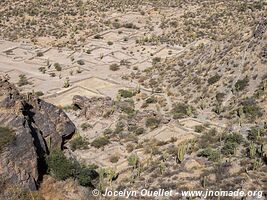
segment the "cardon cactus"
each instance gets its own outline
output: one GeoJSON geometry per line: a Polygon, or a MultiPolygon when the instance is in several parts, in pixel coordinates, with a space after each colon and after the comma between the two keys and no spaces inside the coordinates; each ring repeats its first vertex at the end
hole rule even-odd
{"type": "Polygon", "coordinates": [[[187,145],[183,144],[178,147],[177,156],[177,163],[181,163],[184,159],[186,152],[186,146],[187,145]]]}
{"type": "Polygon", "coordinates": [[[250,158],[255,158],[256,154],[256,148],[254,143],[252,141],[249,146],[249,152],[250,158]]]}

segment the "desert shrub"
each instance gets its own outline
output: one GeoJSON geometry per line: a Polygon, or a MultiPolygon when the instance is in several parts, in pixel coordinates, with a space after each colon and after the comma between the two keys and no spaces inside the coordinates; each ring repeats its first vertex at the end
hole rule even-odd
{"type": "Polygon", "coordinates": [[[49,155],[46,160],[47,166],[48,164],[48,169],[51,175],[55,177],[56,179],[61,180],[65,180],[73,176],[73,169],[74,167],[71,161],[67,159],[63,153],[64,152],[58,151],[52,151],[49,155]]]}
{"type": "Polygon", "coordinates": [[[124,106],[120,106],[120,109],[125,113],[128,115],[133,115],[135,112],[134,108],[130,106],[126,106],[128,105],[124,106]]]}
{"type": "Polygon", "coordinates": [[[193,115],[195,115],[195,110],[192,106],[182,103],[178,103],[174,105],[171,112],[173,114],[173,118],[176,119],[178,119],[193,115]]]}
{"type": "Polygon", "coordinates": [[[248,77],[246,77],[243,79],[238,80],[235,84],[235,88],[237,91],[241,91],[245,89],[248,85],[249,81],[248,77]]]}
{"type": "Polygon", "coordinates": [[[221,76],[217,74],[213,76],[208,79],[208,84],[211,85],[212,85],[219,81],[221,77],[221,76]]]}
{"type": "Polygon", "coordinates": [[[80,65],[85,65],[85,64],[84,60],[79,60],[76,62],[80,65]]]}
{"type": "Polygon", "coordinates": [[[14,132],[10,129],[4,127],[0,127],[0,153],[3,149],[4,148],[13,142],[16,138],[14,132]]]}
{"type": "Polygon", "coordinates": [[[216,129],[211,129],[207,131],[202,134],[198,143],[199,147],[201,148],[205,148],[209,146],[211,146],[218,142],[220,138],[219,134],[217,133],[216,129]]]}
{"type": "Polygon", "coordinates": [[[200,133],[203,132],[205,129],[205,127],[201,125],[197,125],[194,127],[195,131],[196,132],[200,133]]]}
{"type": "Polygon", "coordinates": [[[139,160],[139,157],[135,154],[133,154],[129,156],[127,160],[128,160],[128,164],[134,168],[136,168],[138,164],[139,160]]]}
{"type": "Polygon", "coordinates": [[[26,75],[23,74],[19,75],[18,87],[19,85],[20,87],[23,86],[30,84],[30,83],[27,78],[26,75]]]}
{"type": "Polygon", "coordinates": [[[95,147],[96,148],[100,148],[105,146],[109,144],[109,140],[108,137],[104,136],[103,137],[99,137],[94,140],[91,144],[91,146],[95,147]]]}
{"type": "Polygon", "coordinates": [[[74,151],[78,149],[88,149],[88,147],[89,143],[83,138],[80,136],[79,136],[75,138],[70,141],[70,146],[73,152],[74,151]]]}
{"type": "Polygon", "coordinates": [[[251,128],[252,129],[248,131],[248,134],[247,139],[255,142],[260,140],[263,135],[264,137],[264,135],[266,131],[263,129],[257,126],[255,126],[251,128]]]}
{"type": "Polygon", "coordinates": [[[236,132],[228,134],[227,134],[224,139],[226,143],[229,142],[227,143],[231,142],[229,143],[235,143],[239,144],[243,142],[244,139],[242,135],[238,133],[234,133],[236,132]]]}
{"type": "Polygon", "coordinates": [[[42,57],[44,54],[42,52],[38,52],[37,55],[37,57],[42,57]]]}
{"type": "Polygon", "coordinates": [[[119,161],[120,157],[117,155],[112,155],[109,160],[111,163],[117,163],[119,161]]]}
{"type": "Polygon", "coordinates": [[[62,69],[62,68],[59,63],[55,63],[54,66],[54,67],[57,71],[61,71],[62,69]]]}
{"type": "Polygon", "coordinates": [[[104,135],[108,135],[112,134],[113,130],[112,132],[112,129],[108,128],[104,130],[103,133],[104,135]]]}
{"type": "Polygon", "coordinates": [[[117,29],[121,27],[121,24],[118,22],[113,22],[112,25],[115,29],[117,29]]]}
{"type": "Polygon", "coordinates": [[[121,89],[119,91],[120,96],[124,98],[130,98],[134,96],[135,95],[133,91],[121,89]]]}
{"type": "Polygon", "coordinates": [[[125,23],[123,26],[123,27],[131,29],[137,29],[137,27],[132,23],[125,23]]]}
{"type": "Polygon", "coordinates": [[[92,125],[88,124],[90,123],[85,122],[81,124],[81,129],[84,131],[88,129],[88,128],[92,128],[92,125]]]}
{"type": "Polygon", "coordinates": [[[122,122],[118,122],[116,125],[116,126],[113,132],[115,134],[120,134],[124,129],[124,124],[122,122]]]}
{"type": "Polygon", "coordinates": [[[206,148],[201,150],[200,150],[198,154],[196,154],[200,157],[204,157],[208,158],[208,160],[214,161],[214,162],[219,160],[220,158],[220,152],[218,150],[211,148],[206,148]]]}
{"type": "Polygon", "coordinates": [[[56,74],[52,72],[53,73],[48,74],[52,77],[55,77],[56,75],[56,74]]]}
{"type": "Polygon", "coordinates": [[[145,102],[148,104],[157,103],[157,99],[153,96],[151,97],[148,98],[148,100],[147,98],[145,102]]]}
{"type": "Polygon", "coordinates": [[[54,177],[59,180],[65,180],[69,178],[77,179],[80,185],[85,186],[92,186],[91,181],[99,176],[95,170],[94,169],[96,168],[91,167],[87,167],[82,165],[75,160],[70,160],[66,158],[62,151],[52,151],[46,159],[46,161],[48,168],[49,173],[54,177]]]}
{"type": "Polygon", "coordinates": [[[221,101],[222,103],[225,96],[225,93],[217,93],[216,96],[216,100],[221,103],[221,101]]]}
{"type": "Polygon", "coordinates": [[[91,54],[91,50],[89,49],[87,49],[86,52],[87,54],[91,54]]]}
{"type": "Polygon", "coordinates": [[[113,46],[113,42],[112,41],[108,41],[107,44],[111,46],[112,44],[113,46]]]}
{"type": "Polygon", "coordinates": [[[134,149],[134,145],[130,143],[129,142],[126,146],[126,149],[128,153],[131,153],[134,149]]]}
{"type": "Polygon", "coordinates": [[[46,68],[44,67],[39,67],[38,70],[44,74],[45,74],[46,70],[46,68]]]}
{"type": "Polygon", "coordinates": [[[141,127],[138,127],[135,131],[134,129],[134,133],[137,135],[141,135],[145,133],[145,129],[141,127]]]}
{"type": "Polygon", "coordinates": [[[241,103],[241,107],[240,107],[239,111],[238,110],[240,117],[242,114],[242,113],[245,115],[246,118],[250,119],[250,121],[253,121],[259,117],[263,116],[262,115],[262,109],[258,106],[256,101],[252,98],[248,98],[246,99],[241,103]],[[241,114],[240,112],[241,112],[242,112],[241,114]]]}
{"type": "Polygon", "coordinates": [[[94,36],[94,39],[103,39],[103,37],[101,35],[97,34],[94,36]]]}
{"type": "Polygon", "coordinates": [[[120,68],[118,64],[111,64],[109,68],[111,71],[118,71],[120,68]]]}
{"type": "Polygon", "coordinates": [[[237,143],[227,142],[226,142],[223,147],[221,151],[224,155],[232,155],[234,154],[237,147],[238,146],[237,143]]]}
{"type": "Polygon", "coordinates": [[[45,94],[41,91],[37,91],[36,93],[35,91],[35,95],[39,97],[44,95],[45,94]]]}
{"type": "Polygon", "coordinates": [[[150,118],[147,118],[145,123],[146,125],[146,127],[153,129],[157,128],[159,126],[160,122],[161,121],[157,118],[153,117],[148,117],[150,118]]]}
{"type": "Polygon", "coordinates": [[[161,59],[160,57],[155,57],[152,59],[152,63],[153,65],[158,63],[162,60],[161,59]]]}
{"type": "Polygon", "coordinates": [[[82,165],[78,171],[78,175],[77,173],[76,178],[77,179],[79,184],[82,186],[88,187],[92,185],[91,183],[93,179],[97,177],[98,176],[96,172],[91,168],[89,167],[90,168],[83,166],[82,165]]]}

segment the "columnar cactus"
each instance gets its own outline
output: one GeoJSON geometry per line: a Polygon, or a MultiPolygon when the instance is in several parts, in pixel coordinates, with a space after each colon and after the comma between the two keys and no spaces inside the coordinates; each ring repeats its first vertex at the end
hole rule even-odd
{"type": "Polygon", "coordinates": [[[252,141],[249,146],[249,152],[250,158],[255,158],[256,152],[256,148],[254,143],[252,141]]]}
{"type": "Polygon", "coordinates": [[[182,144],[182,145],[178,147],[177,158],[177,163],[181,163],[184,159],[184,157],[186,153],[186,145],[182,144]]]}

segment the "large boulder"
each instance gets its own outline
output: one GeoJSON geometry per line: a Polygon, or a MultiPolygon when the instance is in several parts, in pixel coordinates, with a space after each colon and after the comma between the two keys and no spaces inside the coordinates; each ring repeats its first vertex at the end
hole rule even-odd
{"type": "Polygon", "coordinates": [[[34,95],[30,94],[26,96],[20,94],[16,88],[6,80],[0,78],[0,127],[4,127],[12,131],[15,135],[13,140],[8,145],[4,146],[0,152],[0,181],[4,182],[6,187],[16,186],[27,189],[33,190],[37,189],[38,182],[42,177],[46,169],[45,168],[44,157],[51,149],[61,149],[64,142],[72,136],[75,131],[75,126],[63,111],[55,106],[37,98],[34,95]]]}

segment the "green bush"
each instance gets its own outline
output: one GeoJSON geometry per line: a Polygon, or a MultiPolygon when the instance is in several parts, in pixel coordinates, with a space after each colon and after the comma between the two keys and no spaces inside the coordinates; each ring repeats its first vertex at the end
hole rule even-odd
{"type": "Polygon", "coordinates": [[[120,157],[118,155],[114,155],[112,156],[111,156],[109,160],[110,160],[111,163],[117,163],[119,161],[120,157]]]}
{"type": "Polygon", "coordinates": [[[220,137],[215,128],[209,130],[204,132],[201,136],[199,141],[198,144],[200,148],[206,148],[208,146],[216,144],[220,139],[220,137]]]}
{"type": "Polygon", "coordinates": [[[138,127],[135,131],[134,129],[134,133],[137,135],[141,135],[145,133],[145,129],[141,127],[138,127]]]}
{"type": "Polygon", "coordinates": [[[94,39],[103,39],[103,37],[101,35],[97,34],[94,36],[94,39]]]}
{"type": "Polygon", "coordinates": [[[118,71],[120,68],[118,64],[113,64],[111,65],[110,65],[109,69],[112,71],[118,71]]]}
{"type": "Polygon", "coordinates": [[[195,132],[200,133],[204,131],[205,129],[205,127],[201,125],[197,125],[194,127],[195,131],[195,132]]]}
{"type": "Polygon", "coordinates": [[[84,131],[88,129],[88,128],[92,128],[92,126],[88,123],[86,122],[81,124],[81,129],[84,131]]]}
{"type": "Polygon", "coordinates": [[[85,167],[81,167],[81,169],[79,171],[77,176],[78,182],[81,186],[85,186],[86,187],[91,186],[92,178],[92,171],[93,173],[92,169],[90,169],[85,167]]]}
{"type": "Polygon", "coordinates": [[[263,113],[262,114],[262,109],[258,106],[256,101],[252,98],[248,98],[244,100],[241,104],[241,106],[238,111],[240,116],[242,115],[242,112],[248,120],[249,118],[251,122],[252,121],[253,121],[259,117],[261,117],[263,113]]]}
{"type": "Polygon", "coordinates": [[[146,126],[147,127],[153,129],[157,128],[159,126],[160,122],[160,120],[154,117],[151,117],[146,119],[146,124],[145,122],[146,126]]]}
{"type": "Polygon", "coordinates": [[[249,81],[248,77],[244,77],[246,78],[239,80],[235,83],[235,87],[236,91],[241,91],[245,89],[248,85],[249,81]]]}
{"type": "Polygon", "coordinates": [[[226,142],[223,147],[221,151],[224,155],[233,155],[235,152],[235,150],[237,147],[238,146],[237,143],[227,142],[226,142]]]}
{"type": "Polygon", "coordinates": [[[216,95],[216,99],[219,103],[223,102],[224,96],[225,98],[225,93],[217,93],[216,95]]]}
{"type": "Polygon", "coordinates": [[[227,135],[226,135],[224,139],[226,143],[228,142],[232,143],[236,143],[238,144],[242,143],[244,139],[242,135],[238,133],[231,133],[227,135]]]}
{"type": "Polygon", "coordinates": [[[105,146],[109,144],[109,139],[105,136],[97,138],[91,143],[91,147],[92,146],[96,148],[100,148],[105,146]]]}
{"type": "Polygon", "coordinates": [[[42,57],[44,54],[42,52],[38,52],[37,55],[37,57],[42,57]]]}
{"type": "Polygon", "coordinates": [[[9,129],[4,127],[0,127],[0,152],[7,146],[10,144],[16,139],[15,134],[12,130],[9,129]]]}
{"type": "Polygon", "coordinates": [[[202,149],[197,155],[200,157],[204,157],[209,158],[207,159],[215,162],[219,160],[220,158],[220,152],[218,150],[211,148],[204,148],[206,149],[202,149]]]}
{"type": "Polygon", "coordinates": [[[41,91],[37,91],[36,93],[35,91],[35,95],[39,97],[44,95],[45,94],[41,91]]]}
{"type": "Polygon", "coordinates": [[[46,160],[50,174],[59,180],[65,180],[71,177],[73,177],[74,166],[72,162],[66,158],[62,151],[52,151],[49,155],[46,160]]]}
{"type": "Polygon", "coordinates": [[[108,128],[106,129],[105,129],[103,133],[105,134],[103,135],[108,135],[112,134],[113,130],[112,132],[112,129],[108,128]]]}
{"type": "Polygon", "coordinates": [[[80,185],[85,186],[92,186],[91,181],[99,176],[98,175],[97,172],[93,169],[95,169],[95,166],[89,167],[83,166],[75,160],[70,160],[66,158],[62,151],[52,151],[46,159],[46,161],[48,168],[50,174],[54,177],[59,180],[65,180],[69,178],[77,179],[80,185]]]}
{"type": "Polygon", "coordinates": [[[113,133],[116,134],[120,134],[124,129],[124,124],[122,122],[118,122],[116,125],[115,129],[113,133]]]}
{"type": "Polygon", "coordinates": [[[30,83],[27,78],[26,75],[23,74],[19,75],[18,87],[19,85],[20,87],[26,85],[30,84],[30,83]]]}
{"type": "Polygon", "coordinates": [[[153,97],[149,97],[148,100],[147,98],[145,102],[148,104],[157,103],[157,99],[156,98],[152,96],[153,97]]]}
{"type": "Polygon", "coordinates": [[[257,126],[255,126],[250,129],[252,130],[249,130],[247,138],[249,138],[247,139],[255,142],[260,140],[264,135],[266,131],[263,129],[257,126]]]}
{"type": "Polygon", "coordinates": [[[89,143],[83,138],[80,136],[79,136],[75,138],[70,141],[70,146],[73,152],[74,151],[78,149],[88,149],[88,147],[89,143]]]}
{"type": "Polygon", "coordinates": [[[128,164],[134,168],[136,168],[138,164],[139,160],[139,157],[135,154],[133,154],[129,156],[127,160],[128,160],[128,164]]]}
{"type": "Polygon", "coordinates": [[[62,71],[62,68],[59,63],[55,63],[54,66],[57,71],[62,71]]]}
{"type": "Polygon", "coordinates": [[[221,76],[217,74],[213,76],[208,79],[208,84],[211,85],[212,85],[219,81],[221,77],[221,76]]]}
{"type": "Polygon", "coordinates": [[[197,114],[196,113],[195,109],[191,106],[183,103],[178,103],[174,105],[171,112],[173,114],[173,118],[176,119],[178,119],[193,115],[197,114]]]}
{"type": "Polygon", "coordinates": [[[152,64],[154,65],[160,62],[161,60],[161,58],[159,57],[154,57],[152,60],[152,64]]]}
{"type": "Polygon", "coordinates": [[[133,92],[129,90],[120,89],[119,92],[120,96],[124,98],[130,98],[134,96],[135,95],[134,92],[133,92]]]}
{"type": "Polygon", "coordinates": [[[38,70],[44,74],[45,74],[46,70],[46,68],[44,67],[39,67],[38,70]]]}
{"type": "Polygon", "coordinates": [[[120,106],[120,109],[125,113],[129,115],[130,115],[134,114],[134,110],[135,112],[134,108],[133,108],[129,106],[120,106]]]}
{"type": "Polygon", "coordinates": [[[85,65],[85,64],[84,60],[79,60],[78,59],[77,64],[81,65],[85,65]]]}

